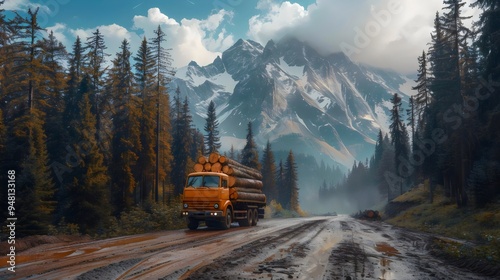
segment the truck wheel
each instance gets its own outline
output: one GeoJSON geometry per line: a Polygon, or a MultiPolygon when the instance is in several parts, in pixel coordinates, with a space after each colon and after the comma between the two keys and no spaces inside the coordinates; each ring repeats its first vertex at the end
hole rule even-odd
{"type": "Polygon", "coordinates": [[[199,221],[195,220],[190,220],[188,224],[188,228],[191,230],[195,230],[197,229],[199,225],[199,221]]]}
{"type": "Polygon", "coordinates": [[[253,215],[252,226],[256,226],[258,222],[259,218],[258,215],[258,211],[259,210],[255,209],[251,212],[253,212],[253,215]]]}
{"type": "Polygon", "coordinates": [[[252,224],[253,219],[252,218],[253,215],[251,214],[253,213],[251,209],[248,209],[247,212],[247,218],[243,220],[238,221],[239,225],[241,226],[248,227],[246,226],[251,226],[252,224]]]}
{"type": "Polygon", "coordinates": [[[229,229],[231,227],[232,217],[231,210],[229,209],[227,209],[226,213],[226,217],[222,223],[222,229],[229,229]]]}

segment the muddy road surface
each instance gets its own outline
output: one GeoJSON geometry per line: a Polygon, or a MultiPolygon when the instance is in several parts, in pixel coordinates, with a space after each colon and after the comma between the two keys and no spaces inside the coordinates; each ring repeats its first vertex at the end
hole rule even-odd
{"type": "Polygon", "coordinates": [[[261,220],[256,227],[239,227],[236,223],[227,231],[202,228],[195,231],[183,230],[162,232],[72,244],[46,244],[29,249],[18,254],[16,260],[16,273],[6,271],[6,257],[0,258],[3,264],[0,273],[0,279],[206,279],[414,279],[489,279],[449,265],[442,260],[434,258],[429,252],[428,235],[395,228],[382,222],[372,222],[355,220],[347,216],[261,220]]]}

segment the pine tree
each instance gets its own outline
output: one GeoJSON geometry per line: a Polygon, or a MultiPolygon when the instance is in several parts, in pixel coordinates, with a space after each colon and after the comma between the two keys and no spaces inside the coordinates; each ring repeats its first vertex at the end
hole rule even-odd
{"type": "Polygon", "coordinates": [[[84,68],[85,73],[89,75],[90,79],[90,84],[91,94],[90,96],[92,104],[92,112],[96,115],[97,119],[96,126],[99,140],[99,136],[101,127],[101,121],[100,119],[103,112],[101,105],[104,101],[100,99],[104,85],[104,80],[106,57],[110,55],[104,52],[108,48],[105,46],[104,37],[97,28],[87,40],[85,48],[87,52],[85,56],[87,63],[84,68]]]}
{"type": "Polygon", "coordinates": [[[436,115],[437,125],[444,128],[450,140],[451,145],[441,146],[437,152],[441,156],[438,160],[438,169],[442,171],[443,181],[445,185],[450,187],[451,195],[455,197],[459,207],[466,205],[468,200],[465,190],[467,170],[471,168],[466,149],[466,129],[462,124],[458,130],[456,125],[450,125],[446,122],[447,118],[438,117],[440,113],[451,105],[456,104],[463,104],[467,93],[464,84],[464,64],[462,58],[464,55],[466,42],[470,35],[470,30],[464,26],[463,21],[469,18],[461,16],[461,10],[465,3],[460,0],[444,0],[444,8],[445,12],[440,20],[443,35],[442,42],[446,47],[447,51],[445,57],[440,57],[440,61],[432,61],[445,67],[439,80],[442,87],[438,88],[433,88],[433,95],[436,100],[432,113],[436,115]]]}
{"type": "MultiPolygon", "coordinates": [[[[73,45],[72,52],[69,57],[69,69],[67,86],[65,95],[64,96],[64,104],[65,102],[63,117],[63,122],[65,125],[66,129],[72,121],[76,119],[78,115],[78,105],[81,99],[82,94],[78,92],[83,76],[83,66],[84,62],[83,51],[83,47],[81,41],[79,37],[77,37],[73,45]]],[[[68,138],[73,136],[68,134],[68,130],[65,134],[66,141],[69,141],[68,138]]]]}
{"type": "Polygon", "coordinates": [[[98,146],[96,136],[96,118],[91,109],[92,107],[90,101],[89,94],[87,91],[84,95],[79,105],[79,118],[74,124],[77,138],[73,140],[72,147],[76,153],[82,160],[81,164],[75,167],[72,173],[71,183],[68,192],[68,207],[65,212],[67,222],[78,224],[82,233],[95,233],[100,231],[106,226],[111,211],[110,207],[107,168],[104,164],[104,158],[98,146]]]}
{"type": "Polygon", "coordinates": [[[156,136],[155,132],[156,126],[155,119],[156,121],[155,98],[154,92],[155,86],[155,60],[146,38],[144,38],[138,52],[134,58],[135,78],[140,95],[141,109],[140,127],[141,135],[141,152],[139,156],[139,195],[142,201],[147,201],[151,199],[154,182],[156,155],[155,146],[156,148],[156,136]]]}
{"type": "Polygon", "coordinates": [[[383,151],[380,161],[379,166],[377,171],[378,175],[377,177],[379,182],[379,192],[382,194],[386,193],[388,198],[388,202],[392,200],[394,191],[393,187],[395,187],[393,183],[387,175],[392,174],[396,174],[396,170],[395,155],[394,148],[387,134],[386,134],[383,139],[382,143],[383,151]]]}
{"type": "Polygon", "coordinates": [[[234,159],[236,159],[236,153],[234,148],[234,144],[233,146],[232,144],[229,152],[229,158],[234,159]]]}
{"type": "Polygon", "coordinates": [[[156,89],[156,132],[155,183],[154,194],[155,192],[155,201],[159,202],[159,188],[160,180],[165,179],[166,174],[170,173],[171,169],[169,164],[170,160],[166,161],[164,159],[170,159],[172,155],[170,144],[172,136],[169,134],[170,128],[170,121],[168,117],[170,114],[169,101],[170,99],[168,95],[166,86],[170,81],[170,79],[175,73],[172,68],[172,59],[168,49],[165,49],[162,45],[166,40],[166,35],[159,26],[154,32],[156,36],[152,39],[151,43],[152,57],[155,61],[156,89]],[[164,112],[165,118],[161,119],[161,112],[164,112]]]}
{"type": "Polygon", "coordinates": [[[48,67],[41,62],[42,47],[38,42],[38,38],[42,29],[37,22],[38,9],[33,11],[29,9],[26,18],[17,14],[8,24],[11,36],[7,41],[3,41],[2,52],[5,51],[6,56],[2,58],[2,72],[0,84],[4,121],[8,126],[5,161],[9,169],[15,170],[19,175],[19,186],[18,193],[19,219],[22,224],[19,229],[20,234],[33,233],[46,233],[48,225],[52,222],[52,213],[56,204],[54,200],[54,186],[48,166],[49,158],[47,147],[45,112],[49,109],[51,97],[49,91],[44,85],[44,79],[43,74],[48,67]],[[3,107],[3,103],[9,105],[3,107]]]}
{"type": "Polygon", "coordinates": [[[105,158],[105,163],[110,162],[111,158],[111,141],[112,119],[113,101],[108,91],[105,91],[106,79],[106,73],[108,69],[106,58],[111,55],[106,52],[107,47],[105,43],[103,34],[97,29],[92,34],[92,36],[88,37],[85,46],[86,53],[85,56],[84,73],[88,75],[90,80],[89,89],[90,87],[90,99],[92,107],[92,112],[96,117],[96,137],[99,147],[105,158]]]}
{"type": "Polygon", "coordinates": [[[276,181],[276,165],[275,161],[274,154],[271,149],[271,145],[269,141],[268,141],[265,149],[263,154],[262,163],[262,181],[264,186],[263,191],[266,195],[269,202],[277,198],[276,181]]]}
{"type": "Polygon", "coordinates": [[[247,128],[247,135],[246,137],[247,141],[245,146],[242,151],[242,158],[241,163],[246,166],[260,170],[260,165],[258,157],[258,153],[256,145],[254,139],[253,140],[252,124],[253,123],[249,122],[247,128]]]}
{"type": "Polygon", "coordinates": [[[206,120],[206,125],[205,123],[204,129],[206,133],[206,137],[205,141],[207,154],[214,152],[218,152],[221,146],[218,128],[219,124],[216,115],[215,105],[213,101],[210,101],[208,108],[206,120]]]}
{"type": "MultiPolygon", "coordinates": [[[[401,99],[396,92],[391,100],[393,107],[391,111],[391,122],[390,126],[391,140],[393,145],[394,145],[396,169],[400,177],[407,178],[412,171],[407,169],[410,167],[404,168],[403,161],[408,162],[409,152],[408,138],[408,134],[405,126],[401,118],[401,99]]],[[[400,186],[400,193],[403,194],[403,185],[401,182],[400,186]]]]}
{"type": "Polygon", "coordinates": [[[427,69],[427,57],[425,51],[423,51],[421,56],[418,57],[419,68],[416,82],[417,85],[411,89],[417,91],[414,101],[415,105],[415,110],[417,121],[417,127],[421,128],[421,127],[424,122],[424,114],[429,106],[432,100],[431,94],[429,88],[429,77],[427,69]]]}
{"type": "Polygon", "coordinates": [[[52,214],[56,206],[54,195],[55,190],[50,171],[48,166],[49,160],[46,148],[46,136],[43,127],[42,113],[37,109],[33,108],[20,124],[24,126],[16,133],[25,133],[28,140],[28,147],[27,156],[21,163],[21,169],[15,170],[19,174],[16,205],[19,209],[18,214],[19,222],[20,226],[18,230],[22,234],[47,234],[48,228],[52,221],[52,214]]]}
{"type": "Polygon", "coordinates": [[[285,193],[287,200],[285,207],[291,210],[296,211],[300,210],[299,200],[299,196],[298,177],[297,168],[294,157],[293,153],[290,149],[285,165],[285,169],[284,184],[286,190],[285,193]]]}
{"type": "Polygon", "coordinates": [[[380,162],[384,151],[384,145],[383,140],[384,138],[381,130],[380,129],[377,138],[375,149],[375,153],[374,155],[375,159],[375,163],[374,167],[377,168],[378,163],[380,162]]]}
{"type": "Polygon", "coordinates": [[[114,100],[113,132],[112,141],[112,160],[113,164],[110,169],[113,188],[113,199],[117,214],[132,207],[136,201],[134,199],[135,190],[138,176],[137,163],[141,151],[140,132],[140,101],[138,97],[134,95],[135,86],[134,85],[132,68],[130,62],[131,55],[128,41],[124,39],[120,48],[121,50],[113,61],[113,66],[109,73],[108,87],[114,100]]]}
{"type": "Polygon", "coordinates": [[[41,86],[46,88],[49,99],[47,100],[46,119],[45,129],[47,136],[47,148],[51,159],[59,159],[65,155],[65,150],[60,148],[65,146],[64,138],[65,130],[63,123],[63,116],[65,103],[64,100],[64,92],[66,88],[66,79],[63,66],[67,55],[65,47],[57,40],[52,32],[50,32],[48,38],[44,38],[40,43],[42,47],[41,62],[47,66],[42,73],[42,82],[41,86]]]}
{"type": "Polygon", "coordinates": [[[187,97],[185,98],[184,103],[181,103],[180,98],[180,91],[178,88],[174,99],[173,134],[173,140],[172,144],[173,156],[171,179],[174,186],[174,195],[176,196],[181,194],[183,190],[186,176],[188,172],[191,147],[192,143],[192,127],[191,129],[192,118],[189,112],[187,97]]]}
{"type": "Polygon", "coordinates": [[[277,170],[276,175],[276,186],[277,192],[276,201],[284,207],[287,203],[287,192],[285,182],[285,171],[284,167],[283,162],[284,161],[280,160],[277,170]]]}

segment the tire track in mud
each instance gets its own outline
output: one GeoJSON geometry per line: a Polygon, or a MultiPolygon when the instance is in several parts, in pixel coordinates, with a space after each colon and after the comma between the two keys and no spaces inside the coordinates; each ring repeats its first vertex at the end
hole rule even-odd
{"type": "MultiPolygon", "coordinates": [[[[211,264],[200,267],[184,274],[178,279],[240,279],[272,278],[276,279],[285,278],[296,278],[300,270],[299,266],[300,260],[307,256],[309,250],[308,245],[313,240],[324,230],[327,225],[328,219],[309,221],[303,224],[283,229],[268,236],[259,239],[242,246],[223,256],[213,260],[211,264]]],[[[163,279],[172,279],[170,275],[163,279]]]]}
{"type": "Polygon", "coordinates": [[[356,240],[355,231],[349,223],[345,221],[340,222],[341,229],[344,234],[344,240],[332,250],[329,259],[329,266],[327,270],[329,272],[324,279],[362,279],[374,277],[372,273],[374,269],[373,265],[369,262],[367,254],[364,249],[360,246],[360,242],[356,240]]]}

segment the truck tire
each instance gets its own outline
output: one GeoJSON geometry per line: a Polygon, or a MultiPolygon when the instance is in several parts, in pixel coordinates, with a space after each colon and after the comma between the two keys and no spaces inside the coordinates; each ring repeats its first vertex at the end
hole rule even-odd
{"type": "Polygon", "coordinates": [[[188,224],[188,228],[191,230],[195,230],[197,229],[199,225],[199,221],[195,220],[189,220],[188,224]]]}
{"type": "Polygon", "coordinates": [[[238,221],[239,225],[244,227],[251,226],[253,222],[253,214],[252,209],[248,209],[247,212],[247,218],[242,220],[240,220],[238,221]]]}
{"type": "Polygon", "coordinates": [[[229,229],[231,226],[232,218],[232,214],[230,209],[227,209],[226,213],[226,217],[225,217],[224,221],[221,222],[221,225],[222,229],[229,229]]]}
{"type": "Polygon", "coordinates": [[[259,218],[258,215],[258,211],[259,210],[255,209],[252,211],[253,213],[252,226],[256,226],[258,222],[259,218]]]}

